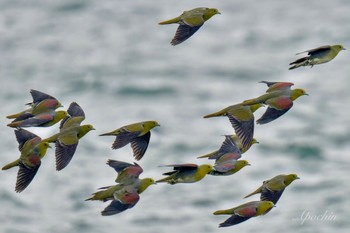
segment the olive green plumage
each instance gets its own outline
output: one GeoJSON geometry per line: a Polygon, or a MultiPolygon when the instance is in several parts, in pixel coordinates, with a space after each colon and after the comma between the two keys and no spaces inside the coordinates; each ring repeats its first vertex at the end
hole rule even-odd
{"type": "Polygon", "coordinates": [[[71,160],[77,148],[80,139],[95,128],[91,124],[85,125],[81,125],[81,122],[85,120],[85,114],[81,107],[75,102],[72,102],[69,107],[67,111],[70,114],[62,120],[60,126],[60,131],[56,134],[50,137],[42,140],[50,143],[55,142],[56,150],[55,148],[56,166],[56,170],[59,171],[67,166],[71,160]]]}
{"type": "Polygon", "coordinates": [[[217,215],[230,215],[232,216],[222,223],[219,224],[219,227],[226,227],[238,224],[243,222],[253,217],[254,217],[266,214],[270,210],[274,207],[274,203],[270,201],[251,201],[253,202],[248,202],[238,206],[229,209],[216,211],[212,214],[217,215]]]}
{"type": "Polygon", "coordinates": [[[337,56],[340,51],[345,50],[345,48],[341,45],[327,45],[323,46],[320,46],[320,47],[304,51],[296,54],[297,55],[304,53],[308,53],[308,56],[300,58],[295,61],[290,63],[289,65],[293,65],[288,69],[290,70],[295,69],[302,66],[309,66],[313,67],[315,65],[326,63],[332,60],[337,56]]]}
{"type": "Polygon", "coordinates": [[[231,124],[234,129],[236,134],[241,141],[243,151],[244,150],[248,150],[252,144],[254,133],[254,112],[258,109],[263,106],[261,103],[258,103],[250,105],[244,105],[241,103],[229,106],[217,112],[210,114],[204,116],[203,118],[210,118],[212,117],[227,116],[231,124]]]}
{"type": "Polygon", "coordinates": [[[198,165],[194,164],[174,164],[172,165],[165,165],[162,167],[173,167],[173,171],[172,171],[164,173],[162,174],[167,176],[166,178],[160,179],[156,181],[157,183],[166,182],[173,185],[173,184],[182,183],[192,183],[197,182],[201,180],[209,173],[213,170],[213,166],[209,164],[198,165]]]}
{"type": "Polygon", "coordinates": [[[246,160],[238,160],[226,159],[224,154],[223,156],[216,160],[212,171],[208,173],[209,175],[218,176],[227,176],[232,175],[236,173],[246,166],[250,166],[249,162],[246,160]]]}
{"type": "Polygon", "coordinates": [[[115,136],[117,137],[112,145],[112,149],[118,149],[130,143],[133,151],[133,154],[136,160],[140,160],[144,155],[148,147],[151,135],[151,129],[157,126],[160,126],[157,121],[142,121],[144,122],[139,122],[123,126],[111,132],[105,133],[99,136],[115,136]]]}
{"type": "Polygon", "coordinates": [[[301,96],[308,95],[304,89],[299,88],[295,89],[291,89],[291,86],[295,84],[288,82],[271,82],[263,81],[261,82],[267,84],[268,88],[265,94],[261,95],[256,98],[251,99],[243,101],[242,105],[247,106],[252,106],[258,104],[264,104],[268,105],[268,107],[264,114],[255,122],[258,124],[265,124],[275,120],[283,115],[291,109],[293,105],[293,101],[301,96]]]}
{"type": "Polygon", "coordinates": [[[258,189],[251,193],[245,196],[244,198],[246,198],[256,194],[261,194],[260,196],[260,200],[263,201],[270,201],[274,203],[275,204],[277,203],[286,187],[290,185],[294,180],[299,179],[300,179],[297,174],[287,174],[289,175],[280,174],[268,180],[263,181],[263,183],[258,189]]]}
{"type": "Polygon", "coordinates": [[[31,97],[32,95],[33,102],[27,104],[25,104],[30,106],[30,108],[24,110],[18,113],[13,114],[6,116],[9,119],[18,119],[23,120],[34,116],[47,111],[50,110],[54,110],[62,106],[62,104],[54,97],[45,93],[41,92],[40,91],[31,89],[30,91],[31,97]]]}
{"type": "Polygon", "coordinates": [[[53,125],[57,123],[68,115],[69,114],[65,111],[60,110],[62,111],[47,110],[47,111],[32,116],[28,116],[28,113],[24,119],[22,119],[23,115],[19,117],[14,120],[9,124],[7,126],[16,128],[29,127],[48,127],[53,125]]]}
{"type": "Polygon", "coordinates": [[[15,132],[16,138],[19,144],[19,149],[21,153],[20,158],[4,166],[1,170],[7,170],[18,165],[19,167],[15,189],[16,192],[22,192],[31,182],[34,178],[41,164],[41,159],[45,156],[47,149],[51,147],[48,142],[42,141],[40,137],[26,130],[22,129],[16,129],[15,132]]]}
{"type": "Polygon", "coordinates": [[[84,201],[93,200],[107,201],[112,200],[112,202],[100,213],[104,216],[107,216],[117,214],[122,212],[135,206],[140,198],[139,194],[146,190],[150,185],[155,184],[154,178],[146,178],[140,179],[139,176],[143,171],[143,170],[137,163],[131,164],[125,162],[114,160],[108,160],[107,163],[110,167],[114,168],[118,175],[115,181],[118,184],[100,188],[100,191],[93,193],[91,197],[84,201]]]}
{"type": "Polygon", "coordinates": [[[197,32],[200,27],[203,26],[204,22],[208,20],[213,16],[220,13],[216,8],[212,8],[200,7],[191,10],[185,11],[179,16],[159,23],[160,25],[171,24],[175,23],[179,25],[176,32],[174,37],[171,42],[172,45],[177,45],[183,42],[189,38],[196,32],[197,32]]]}

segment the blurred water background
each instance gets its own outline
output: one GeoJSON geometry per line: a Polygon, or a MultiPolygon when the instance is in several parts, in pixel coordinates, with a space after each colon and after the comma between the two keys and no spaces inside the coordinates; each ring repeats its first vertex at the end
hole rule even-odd
{"type": "MultiPolygon", "coordinates": [[[[36,89],[57,97],[66,109],[73,100],[82,106],[86,114],[85,123],[92,123],[96,129],[82,139],[70,165],[60,172],[55,172],[54,149],[49,150],[35,178],[25,191],[19,194],[14,192],[17,168],[0,172],[0,233],[120,232],[137,233],[190,232],[330,232],[348,232],[350,225],[349,173],[350,135],[349,115],[350,111],[350,54],[350,0],[245,1],[143,0],[96,1],[90,0],[11,0],[0,0],[0,98],[1,102],[0,135],[1,160],[2,166],[20,156],[13,130],[5,125],[10,122],[4,116],[24,109],[24,104],[31,101],[29,89],[36,89]],[[255,126],[255,136],[260,143],[242,156],[252,164],[233,176],[223,177],[208,176],[198,183],[177,185],[157,184],[145,191],[134,208],[118,215],[103,218],[99,213],[108,203],[83,201],[99,187],[113,184],[117,173],[105,164],[108,158],[134,162],[130,146],[115,151],[110,148],[114,138],[97,136],[131,122],[156,119],[161,125],[152,132],[151,142],[144,157],[139,163],[144,169],[143,177],[161,178],[168,169],[157,167],[162,164],[185,163],[208,163],[206,159],[199,160],[195,157],[216,150],[224,139],[221,135],[234,133],[227,118],[203,119],[201,116],[264,93],[266,89],[260,80],[293,82],[295,87],[303,88],[310,94],[296,100],[293,109],[279,119],[269,124],[255,126]],[[282,173],[297,173],[301,178],[289,186],[273,211],[268,214],[229,228],[219,229],[218,224],[225,220],[227,216],[213,216],[213,211],[238,205],[248,201],[242,197],[254,190],[265,180],[282,173]],[[158,22],[179,15],[182,11],[200,6],[217,7],[223,14],[214,16],[189,40],[175,47],[169,45],[178,25],[159,26],[158,22]],[[343,44],[348,50],[341,52],[331,63],[289,71],[288,63],[299,57],[295,53],[326,44],[343,44]],[[302,221],[308,215],[314,218],[302,221]]],[[[57,125],[49,128],[28,128],[44,138],[58,131],[57,125]]],[[[255,114],[258,118],[265,109],[259,109],[255,114]]],[[[258,195],[248,200],[258,200],[258,195]]]]}

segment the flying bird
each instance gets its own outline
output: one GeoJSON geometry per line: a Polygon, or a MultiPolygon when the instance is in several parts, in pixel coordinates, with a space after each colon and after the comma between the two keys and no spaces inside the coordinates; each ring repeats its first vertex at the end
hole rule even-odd
{"type": "MultiPolygon", "coordinates": [[[[220,155],[222,155],[228,153],[235,153],[237,154],[237,158],[238,160],[241,156],[241,154],[245,153],[250,147],[246,149],[247,148],[243,148],[243,146],[239,138],[235,135],[223,135],[225,136],[225,140],[224,141],[219,149],[210,153],[200,156],[196,157],[199,158],[217,159],[220,155]]],[[[259,143],[254,137],[251,145],[253,145],[259,143]]]]}
{"type": "Polygon", "coordinates": [[[111,167],[114,168],[118,175],[115,181],[118,184],[100,188],[100,191],[93,193],[91,197],[84,201],[93,200],[107,201],[112,200],[111,203],[100,213],[104,216],[107,216],[117,214],[122,212],[135,206],[140,198],[139,194],[146,190],[150,185],[155,184],[154,178],[146,178],[140,179],[139,176],[143,171],[143,170],[137,163],[131,164],[125,162],[114,160],[108,160],[107,164],[111,167]]]}
{"type": "Polygon", "coordinates": [[[221,13],[217,10],[219,9],[212,8],[201,7],[186,11],[185,11],[179,16],[159,23],[160,25],[171,24],[175,24],[173,23],[179,24],[179,25],[176,32],[174,37],[171,42],[172,45],[177,45],[183,42],[189,38],[196,32],[197,32],[199,28],[203,26],[203,24],[213,16],[221,13]]]}
{"type": "Polygon", "coordinates": [[[20,158],[4,166],[1,170],[7,170],[14,167],[18,166],[19,167],[15,189],[16,192],[21,192],[31,183],[35,176],[41,164],[41,159],[45,156],[47,149],[51,147],[48,142],[43,142],[40,137],[24,129],[16,129],[15,132],[16,138],[19,144],[18,148],[21,153],[20,158]]]}
{"type": "Polygon", "coordinates": [[[260,200],[263,201],[272,201],[275,205],[280,198],[286,187],[290,185],[294,180],[299,179],[301,179],[296,175],[298,174],[290,174],[286,175],[282,174],[274,177],[268,180],[263,181],[263,183],[258,189],[251,193],[245,196],[244,198],[246,198],[256,194],[261,194],[260,196],[260,200]]]}
{"type": "Polygon", "coordinates": [[[69,115],[64,118],[61,122],[60,127],[60,131],[56,134],[50,137],[43,140],[50,143],[55,142],[56,171],[60,171],[67,166],[71,160],[77,148],[80,139],[95,128],[91,124],[85,125],[80,125],[85,118],[85,114],[83,110],[76,102],[72,102],[69,107],[67,111],[69,115]]]}
{"type": "Polygon", "coordinates": [[[171,165],[165,165],[162,167],[173,167],[173,171],[172,171],[164,173],[162,174],[168,176],[164,178],[156,181],[157,183],[166,182],[173,185],[173,184],[182,183],[192,183],[197,182],[201,180],[209,173],[213,170],[213,169],[212,165],[208,164],[199,165],[195,164],[175,164],[171,165]]]}
{"type": "Polygon", "coordinates": [[[144,155],[148,147],[151,135],[151,129],[152,129],[160,124],[156,121],[144,121],[123,126],[111,132],[105,133],[99,136],[117,136],[114,142],[112,145],[112,149],[117,149],[121,148],[130,143],[133,151],[133,154],[136,160],[140,160],[144,155]]]}
{"type": "Polygon", "coordinates": [[[31,114],[24,114],[18,117],[9,124],[7,126],[16,128],[31,127],[48,127],[53,125],[57,123],[68,115],[69,114],[65,111],[60,110],[62,111],[47,110],[47,111],[40,113],[36,115],[28,116],[31,114]]]}
{"type": "Polygon", "coordinates": [[[274,207],[274,203],[270,201],[254,201],[246,203],[245,203],[241,205],[234,207],[230,209],[216,211],[212,214],[217,215],[225,215],[223,214],[232,215],[227,220],[222,223],[219,224],[219,227],[226,227],[238,224],[243,222],[253,217],[254,217],[266,214],[270,209],[274,207]]]}
{"type": "Polygon", "coordinates": [[[288,69],[290,70],[303,66],[309,66],[313,67],[315,65],[326,63],[332,60],[337,56],[340,51],[345,50],[347,50],[342,46],[344,45],[327,45],[323,46],[320,46],[320,47],[304,51],[304,52],[297,53],[296,55],[307,53],[308,56],[300,58],[295,61],[290,63],[289,65],[293,65],[288,69]]]}
{"type": "Polygon", "coordinates": [[[220,158],[216,159],[213,169],[209,174],[215,176],[228,176],[234,174],[239,171],[246,166],[250,166],[249,162],[246,160],[236,160],[232,158],[230,154],[224,154],[226,155],[222,155],[220,158]]]}
{"type": "Polygon", "coordinates": [[[25,120],[26,119],[34,116],[47,111],[50,110],[54,110],[62,106],[62,104],[54,97],[45,93],[35,90],[31,89],[30,91],[31,97],[32,95],[33,102],[25,104],[30,106],[30,108],[24,110],[18,113],[17,113],[7,116],[8,119],[15,119],[17,118],[21,120],[25,120]]]}
{"type": "Polygon", "coordinates": [[[264,104],[268,105],[268,107],[264,114],[255,122],[258,124],[265,124],[270,122],[278,118],[283,115],[291,109],[293,105],[293,101],[300,97],[304,95],[308,95],[304,89],[291,89],[291,86],[295,84],[288,82],[271,82],[263,81],[260,83],[264,83],[268,85],[268,89],[267,89],[266,93],[256,98],[251,99],[243,101],[242,105],[247,106],[253,106],[257,104],[264,104]]]}
{"type": "Polygon", "coordinates": [[[209,118],[213,117],[226,116],[229,120],[233,127],[236,134],[241,141],[242,147],[244,151],[248,150],[252,144],[253,137],[254,133],[254,117],[253,113],[258,109],[263,106],[261,103],[258,103],[250,105],[244,105],[241,103],[229,106],[217,112],[210,114],[204,116],[203,118],[209,118]]]}

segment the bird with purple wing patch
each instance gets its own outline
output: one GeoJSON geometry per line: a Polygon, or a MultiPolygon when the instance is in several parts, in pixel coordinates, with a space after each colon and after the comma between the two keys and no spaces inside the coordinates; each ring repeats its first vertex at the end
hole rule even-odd
{"type": "Polygon", "coordinates": [[[256,98],[251,99],[243,101],[242,105],[247,106],[253,106],[257,104],[264,104],[268,105],[268,107],[264,114],[255,122],[258,124],[265,124],[275,120],[283,115],[291,109],[293,105],[293,101],[301,96],[308,95],[304,89],[296,88],[298,89],[290,89],[293,83],[285,82],[268,82],[264,81],[261,83],[266,83],[269,87],[266,92],[266,93],[256,98]]]}
{"type": "Polygon", "coordinates": [[[118,175],[115,181],[118,184],[109,186],[101,187],[100,191],[93,193],[91,197],[84,201],[93,200],[107,201],[112,200],[112,202],[100,213],[104,216],[112,215],[117,214],[133,207],[139,200],[139,194],[146,190],[150,185],[155,184],[154,178],[146,178],[140,179],[139,176],[144,170],[136,163],[132,164],[120,161],[114,160],[108,160],[107,163],[110,167],[114,168],[118,175]]]}
{"type": "Polygon", "coordinates": [[[16,192],[21,192],[31,183],[35,176],[41,164],[41,160],[45,155],[47,150],[50,146],[48,142],[43,142],[40,137],[26,130],[22,129],[16,129],[15,132],[16,138],[19,144],[19,149],[21,153],[20,158],[4,166],[1,170],[7,170],[18,165],[19,167],[15,189],[16,192]]]}
{"type": "Polygon", "coordinates": [[[222,223],[219,224],[219,227],[226,227],[239,224],[253,217],[254,217],[266,214],[270,209],[274,207],[274,203],[270,201],[251,201],[253,202],[248,202],[230,209],[216,211],[212,214],[217,215],[232,215],[227,220],[222,223]]]}
{"type": "Polygon", "coordinates": [[[7,126],[16,128],[31,127],[48,127],[53,125],[57,123],[68,115],[69,114],[65,111],[61,111],[47,110],[47,111],[40,113],[36,115],[33,115],[29,113],[20,116],[14,120],[9,124],[7,126]]]}
{"type": "Polygon", "coordinates": [[[35,90],[31,89],[30,92],[32,96],[33,100],[33,102],[26,104],[30,106],[30,108],[29,108],[18,113],[17,113],[7,116],[8,119],[13,119],[24,120],[45,112],[50,110],[54,110],[63,105],[54,97],[42,92],[35,90]]]}

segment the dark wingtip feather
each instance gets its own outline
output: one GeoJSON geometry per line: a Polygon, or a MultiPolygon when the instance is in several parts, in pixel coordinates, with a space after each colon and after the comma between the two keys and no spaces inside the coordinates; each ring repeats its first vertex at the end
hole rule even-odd
{"type": "Polygon", "coordinates": [[[19,164],[19,168],[18,172],[16,185],[15,190],[18,193],[22,192],[31,182],[35,176],[40,166],[40,163],[36,166],[32,168],[29,168],[26,166],[21,162],[19,164]]]}

